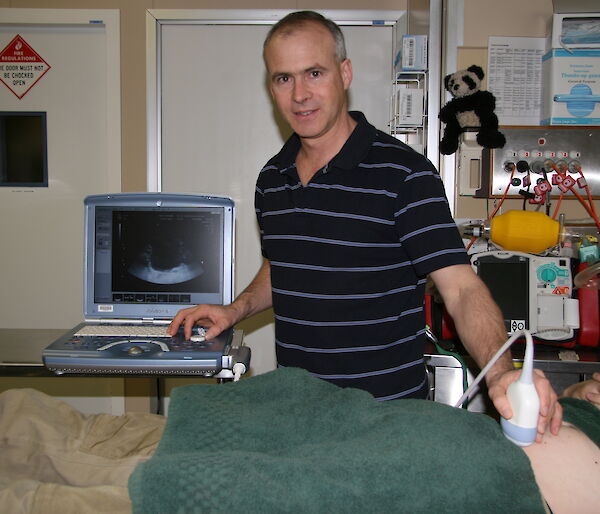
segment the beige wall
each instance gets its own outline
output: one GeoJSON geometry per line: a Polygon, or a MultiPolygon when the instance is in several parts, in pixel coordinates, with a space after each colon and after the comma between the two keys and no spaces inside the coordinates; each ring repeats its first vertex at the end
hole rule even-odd
{"type": "Polygon", "coordinates": [[[487,47],[487,37],[492,36],[523,36],[542,37],[546,35],[547,26],[553,12],[552,0],[506,0],[502,1],[482,0],[464,0],[464,47],[487,47]]]}

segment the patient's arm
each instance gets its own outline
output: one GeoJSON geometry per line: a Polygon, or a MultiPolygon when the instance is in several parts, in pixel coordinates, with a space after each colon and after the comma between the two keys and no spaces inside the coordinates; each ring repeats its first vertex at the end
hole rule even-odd
{"type": "Polygon", "coordinates": [[[565,389],[561,396],[566,397],[572,397],[588,401],[593,404],[598,408],[600,408],[600,372],[598,372],[593,374],[592,379],[574,384],[565,389]]]}

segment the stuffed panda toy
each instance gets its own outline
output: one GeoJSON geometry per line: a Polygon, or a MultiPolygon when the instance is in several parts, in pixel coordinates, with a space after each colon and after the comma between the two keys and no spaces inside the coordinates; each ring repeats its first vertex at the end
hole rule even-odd
{"type": "Polygon", "coordinates": [[[479,145],[486,148],[500,148],[504,146],[506,141],[504,136],[498,129],[498,119],[494,112],[495,106],[495,97],[491,92],[480,90],[480,85],[484,75],[483,69],[475,64],[465,70],[461,70],[449,75],[444,78],[444,85],[453,97],[440,111],[439,118],[445,125],[444,133],[440,145],[440,153],[447,155],[454,153],[458,148],[460,134],[473,127],[478,130],[476,138],[479,145]]]}

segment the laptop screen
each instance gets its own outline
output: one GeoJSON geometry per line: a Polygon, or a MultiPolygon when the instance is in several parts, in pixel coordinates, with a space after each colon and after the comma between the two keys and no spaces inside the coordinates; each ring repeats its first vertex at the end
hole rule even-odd
{"type": "Polygon", "coordinates": [[[119,194],[90,196],[85,199],[85,289],[84,314],[86,318],[127,319],[171,319],[180,309],[201,303],[226,304],[232,302],[233,286],[233,242],[234,206],[232,200],[222,197],[161,193],[123,193],[119,194]]]}

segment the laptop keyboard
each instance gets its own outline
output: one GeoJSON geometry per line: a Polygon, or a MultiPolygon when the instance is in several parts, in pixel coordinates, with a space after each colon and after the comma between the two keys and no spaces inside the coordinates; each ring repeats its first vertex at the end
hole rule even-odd
{"type": "Polygon", "coordinates": [[[86,325],[74,334],[74,337],[93,336],[102,337],[100,336],[115,337],[150,338],[154,337],[161,338],[167,338],[172,337],[166,331],[169,325],[86,325]]]}

